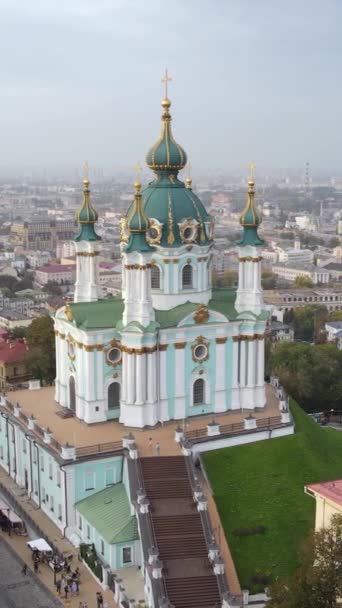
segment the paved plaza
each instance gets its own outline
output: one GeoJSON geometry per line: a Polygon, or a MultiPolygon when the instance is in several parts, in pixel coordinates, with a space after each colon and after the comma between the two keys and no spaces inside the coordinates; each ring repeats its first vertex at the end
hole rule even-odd
{"type": "Polygon", "coordinates": [[[26,608],[29,606],[36,608],[60,608],[62,604],[44,586],[30,570],[26,576],[22,573],[22,565],[23,563],[4,540],[0,537],[0,608],[26,608]]]}

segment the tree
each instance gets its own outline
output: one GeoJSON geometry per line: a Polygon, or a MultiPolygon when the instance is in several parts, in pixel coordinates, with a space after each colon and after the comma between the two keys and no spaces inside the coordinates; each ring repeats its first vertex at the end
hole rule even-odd
{"type": "Polygon", "coordinates": [[[14,327],[9,333],[11,339],[21,339],[26,338],[27,332],[27,328],[18,326],[19,327],[14,327]]]}
{"type": "Polygon", "coordinates": [[[223,286],[226,287],[233,287],[237,285],[238,281],[238,272],[234,270],[225,270],[223,274],[223,286]]]}
{"type": "Polygon", "coordinates": [[[32,376],[38,379],[43,383],[51,384],[55,377],[55,347],[54,324],[52,318],[47,315],[33,320],[31,324],[28,328],[26,337],[29,348],[29,352],[26,354],[25,361],[27,367],[32,376]]]}
{"type": "Polygon", "coordinates": [[[4,274],[6,275],[0,275],[0,288],[5,287],[3,288],[7,288],[13,292],[15,288],[18,283],[18,280],[13,276],[4,274]]]}
{"type": "Polygon", "coordinates": [[[319,332],[323,326],[328,314],[326,307],[319,305],[310,306],[310,305],[300,307],[293,309],[293,323],[295,339],[313,342],[314,337],[318,338],[319,332]]]}
{"type": "Polygon", "coordinates": [[[267,604],[268,608],[334,608],[340,605],[339,600],[342,596],[342,515],[334,515],[330,527],[318,531],[312,534],[306,541],[301,552],[301,565],[292,579],[281,580],[270,587],[271,600],[267,604]]]}
{"type": "Polygon", "coordinates": [[[313,286],[313,282],[309,277],[305,276],[297,276],[294,282],[294,285],[297,287],[301,287],[312,288],[313,286]]]}
{"type": "Polygon", "coordinates": [[[277,275],[270,271],[262,271],[261,282],[262,284],[262,288],[266,290],[275,288],[277,283],[277,275]]]}
{"type": "Polygon", "coordinates": [[[328,321],[342,321],[342,310],[337,310],[330,312],[328,317],[328,321]]]}
{"type": "Polygon", "coordinates": [[[340,246],[341,242],[339,237],[335,236],[336,237],[332,237],[329,242],[329,247],[333,249],[334,248],[340,246]]]}
{"type": "Polygon", "coordinates": [[[329,344],[320,344],[313,346],[296,342],[277,343],[271,353],[269,364],[270,370],[278,376],[287,393],[300,404],[307,411],[328,411],[332,409],[342,409],[342,379],[341,375],[342,363],[342,351],[336,349],[335,345],[329,344]]]}
{"type": "Polygon", "coordinates": [[[43,291],[46,292],[51,295],[62,295],[62,290],[60,286],[57,282],[52,281],[48,281],[44,287],[43,286],[43,291]]]}

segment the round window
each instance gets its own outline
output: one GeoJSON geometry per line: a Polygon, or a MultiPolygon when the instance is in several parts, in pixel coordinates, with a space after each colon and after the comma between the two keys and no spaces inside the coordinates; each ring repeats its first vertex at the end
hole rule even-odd
{"type": "Polygon", "coordinates": [[[149,230],[149,237],[154,240],[158,238],[158,231],[155,227],[151,227],[149,230]]]}
{"type": "Polygon", "coordinates": [[[200,344],[196,346],[194,350],[194,354],[195,358],[199,360],[203,360],[207,355],[207,353],[208,351],[206,346],[202,344],[200,344]]]}
{"type": "Polygon", "coordinates": [[[110,363],[118,363],[121,359],[121,350],[118,348],[114,347],[109,350],[107,354],[107,358],[110,363]]]}
{"type": "Polygon", "coordinates": [[[190,240],[193,236],[193,228],[189,227],[186,227],[183,232],[183,236],[185,240],[190,240]]]}

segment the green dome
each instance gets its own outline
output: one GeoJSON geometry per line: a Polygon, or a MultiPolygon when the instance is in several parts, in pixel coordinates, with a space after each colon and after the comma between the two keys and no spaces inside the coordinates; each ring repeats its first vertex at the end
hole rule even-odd
{"type": "Polygon", "coordinates": [[[147,154],[146,159],[147,164],[153,171],[168,171],[177,172],[185,167],[187,160],[187,155],[181,146],[174,140],[171,129],[171,121],[172,119],[169,110],[171,103],[169,99],[165,98],[162,102],[163,109],[161,134],[158,140],[151,148],[147,154]]]}
{"type": "Polygon", "coordinates": [[[246,205],[240,217],[240,223],[244,229],[243,239],[238,244],[242,246],[246,245],[259,246],[264,245],[264,241],[258,236],[257,230],[262,220],[260,215],[256,207],[254,197],[255,192],[254,189],[254,182],[251,178],[248,183],[248,192],[246,205]]]}
{"type": "Polygon", "coordinates": [[[137,251],[144,252],[152,250],[146,239],[146,233],[150,226],[150,222],[144,211],[142,203],[141,186],[140,182],[136,182],[135,185],[136,192],[135,193],[134,200],[127,214],[126,220],[127,220],[128,241],[123,250],[127,252],[137,251]]]}
{"type": "Polygon", "coordinates": [[[164,172],[160,172],[155,180],[151,182],[143,192],[144,209],[150,220],[154,219],[163,224],[161,238],[159,244],[163,247],[177,247],[184,244],[181,233],[181,227],[178,223],[191,222],[197,226],[196,237],[193,242],[201,245],[208,244],[211,240],[208,233],[208,225],[211,221],[211,217],[207,213],[202,203],[195,193],[174,175],[164,172]]]}
{"type": "Polygon", "coordinates": [[[88,240],[88,241],[95,240],[101,240],[99,236],[96,234],[94,225],[98,219],[98,215],[95,209],[92,205],[90,198],[89,180],[84,178],[83,185],[83,203],[81,208],[76,215],[78,223],[80,226],[80,232],[75,241],[88,240]]]}

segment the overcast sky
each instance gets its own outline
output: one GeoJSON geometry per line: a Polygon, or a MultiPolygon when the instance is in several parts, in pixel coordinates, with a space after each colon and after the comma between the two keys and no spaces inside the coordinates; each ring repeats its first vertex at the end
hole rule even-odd
{"type": "Polygon", "coordinates": [[[174,135],[187,151],[194,167],[241,169],[253,158],[257,165],[271,168],[302,167],[307,160],[318,169],[339,169],[342,159],[341,93],[342,39],[342,0],[114,0],[0,0],[0,165],[81,165],[85,158],[93,165],[134,166],[159,134],[161,87],[160,79],[166,66],[173,79],[170,88],[174,135]]]}

